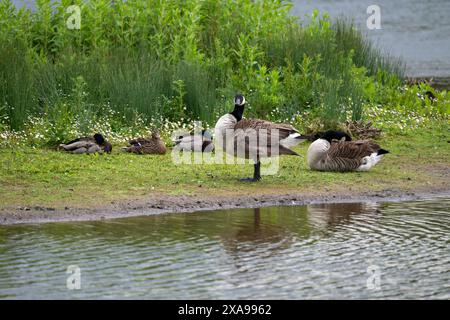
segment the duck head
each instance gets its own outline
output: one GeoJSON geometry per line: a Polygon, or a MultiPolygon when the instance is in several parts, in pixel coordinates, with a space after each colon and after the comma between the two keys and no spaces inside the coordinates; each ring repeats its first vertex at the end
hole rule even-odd
{"type": "Polygon", "coordinates": [[[153,129],[151,134],[151,138],[157,140],[161,139],[160,138],[160,134],[158,129],[153,129]]]}
{"type": "Polygon", "coordinates": [[[234,103],[235,105],[234,110],[230,113],[238,120],[236,121],[240,121],[242,118],[246,101],[244,96],[240,94],[237,94],[234,99],[234,103]]]}
{"type": "Polygon", "coordinates": [[[96,133],[95,135],[94,133],[94,138],[95,140],[98,145],[103,145],[105,143],[105,139],[104,138],[100,133],[96,133]]]}
{"type": "Polygon", "coordinates": [[[111,153],[112,149],[112,147],[111,143],[107,142],[103,136],[99,133],[95,133],[97,134],[94,134],[94,138],[97,144],[103,148],[104,152],[109,153],[111,153]]]}

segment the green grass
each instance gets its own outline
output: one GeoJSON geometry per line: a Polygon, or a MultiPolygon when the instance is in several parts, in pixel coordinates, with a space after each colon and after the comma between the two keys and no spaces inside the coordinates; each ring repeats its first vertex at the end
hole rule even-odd
{"type": "Polygon", "coordinates": [[[310,194],[324,194],[328,191],[339,192],[357,192],[384,190],[408,190],[449,187],[450,148],[448,142],[448,125],[444,124],[433,129],[414,131],[407,135],[387,135],[379,141],[382,146],[391,151],[371,172],[329,173],[311,171],[307,167],[305,157],[308,143],[301,145],[296,149],[301,157],[281,157],[279,174],[264,177],[260,183],[244,183],[237,180],[252,175],[253,165],[219,165],[215,164],[195,165],[174,165],[169,154],[162,156],[142,156],[120,153],[117,145],[115,153],[108,155],[73,155],[45,149],[0,149],[1,174],[0,179],[1,208],[26,205],[27,206],[41,205],[59,208],[69,206],[84,208],[109,204],[110,201],[129,201],[133,199],[143,199],[152,195],[175,195],[224,196],[262,194],[276,194],[292,192],[310,194]]]}
{"type": "Polygon", "coordinates": [[[346,20],[332,21],[314,11],[310,24],[305,25],[290,14],[291,3],[279,0],[263,1],[244,0],[128,1],[92,0],[36,1],[36,10],[16,9],[9,0],[0,0],[0,180],[1,206],[27,205],[74,206],[83,207],[132,198],[144,198],[152,194],[227,195],[297,191],[352,190],[425,187],[428,182],[440,184],[443,178],[436,174],[448,167],[448,128],[450,97],[447,91],[439,92],[426,85],[407,87],[401,83],[403,65],[383,54],[346,20]],[[177,128],[192,129],[193,120],[202,120],[206,128],[213,126],[218,117],[232,108],[232,98],[236,92],[244,93],[247,101],[245,116],[290,123],[304,133],[343,126],[345,120],[367,120],[387,133],[382,142],[392,152],[372,172],[345,174],[311,172],[305,165],[306,144],[296,150],[303,156],[282,158],[278,175],[266,176],[259,184],[242,184],[237,179],[252,175],[252,165],[173,165],[170,156],[135,156],[114,151],[113,155],[81,156],[65,154],[46,149],[74,138],[99,132],[115,144],[146,134],[154,126],[160,128],[165,140],[177,128]],[[74,3],[82,7],[81,30],[68,30],[65,24],[68,15],[65,9],[74,3]],[[430,90],[437,98],[437,103],[420,97],[430,90]],[[446,122],[437,128],[425,129],[446,122]]]}

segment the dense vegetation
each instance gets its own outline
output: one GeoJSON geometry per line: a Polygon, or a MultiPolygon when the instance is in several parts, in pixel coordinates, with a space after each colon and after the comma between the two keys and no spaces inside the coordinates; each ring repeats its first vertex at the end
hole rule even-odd
{"type": "Polygon", "coordinates": [[[200,120],[211,127],[219,115],[232,108],[231,99],[237,91],[245,93],[248,103],[247,117],[255,116],[276,121],[288,121],[304,130],[313,127],[337,127],[347,120],[373,120],[380,128],[400,131],[426,125],[431,121],[448,121],[449,99],[447,92],[437,92],[425,85],[410,87],[403,85],[402,63],[384,55],[361,35],[350,22],[343,20],[331,22],[326,15],[321,17],[314,11],[307,24],[289,14],[291,5],[285,1],[213,0],[159,1],[62,0],[56,3],[49,0],[37,0],[35,10],[18,9],[8,0],[0,0],[0,144],[5,146],[26,141],[35,146],[52,145],[75,136],[100,131],[113,140],[122,140],[147,130],[151,126],[160,126],[166,133],[178,127],[191,126],[193,120],[200,120]],[[81,7],[81,29],[68,29],[67,22],[71,14],[65,10],[74,3],[81,7]],[[423,94],[430,90],[439,99],[435,103],[423,94]]]}

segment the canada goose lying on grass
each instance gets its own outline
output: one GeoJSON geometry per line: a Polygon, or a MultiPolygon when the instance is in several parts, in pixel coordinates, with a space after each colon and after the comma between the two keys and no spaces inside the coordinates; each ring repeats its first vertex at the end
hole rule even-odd
{"type": "Polygon", "coordinates": [[[112,145],[104,139],[103,135],[97,133],[92,137],[86,137],[78,138],[67,143],[59,145],[58,149],[70,152],[76,154],[104,152],[110,153],[112,150],[112,145]]]}
{"type": "Polygon", "coordinates": [[[167,150],[164,141],[160,138],[159,130],[153,130],[150,138],[140,138],[134,139],[129,141],[129,147],[121,148],[127,152],[139,154],[165,154],[167,150]]]}
{"type": "Polygon", "coordinates": [[[309,167],[314,170],[325,171],[338,171],[342,172],[351,171],[366,171],[377,164],[385,154],[390,152],[383,149],[377,144],[370,140],[361,140],[353,141],[349,135],[343,132],[335,131],[327,131],[318,139],[313,142],[309,147],[307,153],[307,159],[309,167]]]}
{"type": "Polygon", "coordinates": [[[288,148],[305,140],[305,137],[301,136],[295,128],[288,124],[273,123],[268,121],[253,119],[242,119],[246,101],[243,95],[236,95],[234,101],[235,106],[232,112],[224,115],[218,120],[215,126],[215,143],[221,147],[227,153],[239,157],[254,160],[254,173],[253,178],[241,179],[244,181],[257,181],[261,179],[260,170],[260,159],[268,157],[282,155],[299,155],[288,148]]]}
{"type": "Polygon", "coordinates": [[[178,150],[187,151],[208,152],[212,152],[214,149],[214,145],[212,141],[212,136],[210,132],[204,129],[200,133],[202,134],[196,133],[192,133],[187,135],[181,136],[174,140],[173,141],[175,146],[178,150]]]}

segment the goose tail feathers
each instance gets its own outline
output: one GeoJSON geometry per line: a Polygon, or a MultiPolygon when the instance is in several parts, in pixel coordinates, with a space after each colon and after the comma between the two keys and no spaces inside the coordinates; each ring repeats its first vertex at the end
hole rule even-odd
{"type": "Polygon", "coordinates": [[[362,163],[357,169],[357,171],[367,171],[374,166],[380,161],[383,156],[383,154],[380,155],[380,154],[374,152],[369,156],[367,156],[362,159],[362,163]]]}
{"type": "Polygon", "coordinates": [[[290,155],[299,156],[299,154],[292,150],[288,148],[283,145],[280,145],[279,152],[280,155],[290,155]]]}

